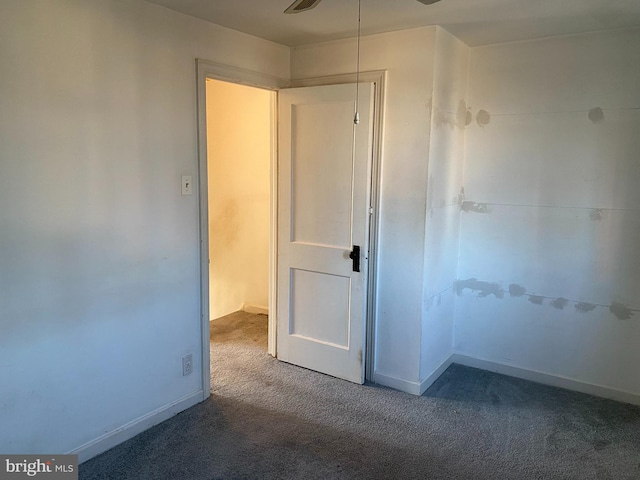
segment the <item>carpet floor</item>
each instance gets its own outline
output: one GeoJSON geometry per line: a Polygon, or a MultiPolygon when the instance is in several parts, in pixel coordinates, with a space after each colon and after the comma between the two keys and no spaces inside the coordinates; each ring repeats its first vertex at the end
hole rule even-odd
{"type": "Polygon", "coordinates": [[[267,317],[238,312],[211,323],[212,397],[205,401],[80,466],[81,480],[116,479],[120,480],[309,479],[575,479],[640,479],[640,408],[453,364],[422,397],[414,396],[373,385],[356,385],[277,361],[266,353],[267,317]]]}

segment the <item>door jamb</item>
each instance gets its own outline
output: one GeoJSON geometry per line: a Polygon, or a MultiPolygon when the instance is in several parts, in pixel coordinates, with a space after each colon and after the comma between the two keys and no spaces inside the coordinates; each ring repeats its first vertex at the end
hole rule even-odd
{"type": "MultiPolygon", "coordinates": [[[[208,191],[207,156],[206,99],[206,79],[210,78],[275,91],[288,87],[290,82],[288,80],[253,71],[196,58],[196,81],[198,164],[198,188],[197,192],[199,205],[200,296],[201,346],[202,350],[201,363],[203,401],[209,397],[211,392],[210,368],[209,248],[208,191]]],[[[274,356],[276,355],[276,344],[275,340],[277,312],[276,296],[277,274],[276,264],[277,260],[277,101],[275,93],[271,100],[271,137],[270,184],[271,188],[270,211],[271,230],[270,234],[269,265],[270,271],[269,286],[269,329],[268,352],[274,356]]]]}
{"type": "MultiPolygon", "coordinates": [[[[371,210],[369,230],[369,253],[366,324],[365,367],[365,380],[372,381],[373,377],[375,357],[375,350],[377,283],[377,270],[380,200],[380,186],[384,131],[384,112],[387,70],[359,72],[359,78],[361,82],[375,83],[373,153],[370,192],[370,206],[371,210]]],[[[296,79],[290,80],[290,87],[306,87],[339,84],[355,83],[358,76],[354,73],[296,79]]]]}

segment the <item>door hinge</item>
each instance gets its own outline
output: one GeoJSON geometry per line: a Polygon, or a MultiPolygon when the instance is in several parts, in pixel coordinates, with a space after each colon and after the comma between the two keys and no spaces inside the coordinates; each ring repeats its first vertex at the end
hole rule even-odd
{"type": "Polygon", "coordinates": [[[369,215],[373,215],[374,211],[373,207],[369,207],[369,215]]]}

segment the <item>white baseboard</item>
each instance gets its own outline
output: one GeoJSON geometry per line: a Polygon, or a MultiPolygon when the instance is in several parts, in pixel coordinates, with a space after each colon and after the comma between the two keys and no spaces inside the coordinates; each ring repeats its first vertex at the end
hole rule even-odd
{"type": "Polygon", "coordinates": [[[416,395],[420,395],[421,383],[400,378],[390,375],[374,371],[372,381],[377,384],[392,388],[397,390],[416,395]]]}
{"type": "Polygon", "coordinates": [[[253,304],[244,303],[242,309],[242,311],[249,313],[255,314],[268,315],[269,311],[268,307],[264,306],[252,305],[253,304]]]}
{"type": "Polygon", "coordinates": [[[451,364],[456,364],[481,369],[542,384],[579,392],[640,406],[640,395],[630,392],[600,385],[585,382],[560,376],[532,370],[492,361],[454,353],[427,377],[418,383],[375,371],[372,382],[415,395],[422,395],[442,374],[451,364]]]}
{"type": "Polygon", "coordinates": [[[422,395],[442,374],[452,363],[451,357],[449,357],[438,366],[433,372],[420,382],[417,382],[399,378],[392,375],[382,373],[378,371],[374,372],[373,377],[373,382],[382,385],[414,395],[422,395]]]}
{"type": "Polygon", "coordinates": [[[78,455],[79,464],[104,452],[150,428],[170,418],[203,400],[203,393],[201,389],[200,391],[190,394],[176,401],[155,410],[93,440],[67,453],[78,455]]]}
{"type": "Polygon", "coordinates": [[[640,405],[640,395],[633,393],[564,377],[505,364],[458,354],[453,354],[450,359],[452,363],[463,365],[493,372],[551,386],[557,387],[636,405],[640,405]]]}
{"type": "Polygon", "coordinates": [[[453,362],[451,356],[448,358],[428,376],[420,382],[420,386],[419,395],[421,395],[436,381],[453,362]]]}

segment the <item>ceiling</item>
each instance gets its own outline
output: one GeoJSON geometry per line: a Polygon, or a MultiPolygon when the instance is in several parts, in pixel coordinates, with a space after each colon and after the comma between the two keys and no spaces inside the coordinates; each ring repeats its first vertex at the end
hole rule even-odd
{"type": "MultiPolygon", "coordinates": [[[[414,0],[362,0],[362,31],[363,35],[430,25],[440,25],[471,46],[601,30],[640,26],[640,0],[445,0],[430,6],[423,5],[414,0]]],[[[152,3],[233,29],[289,46],[294,46],[356,36],[357,29],[357,0],[325,0],[313,10],[293,15],[284,15],[283,10],[294,0],[146,0],[152,3]]]]}

